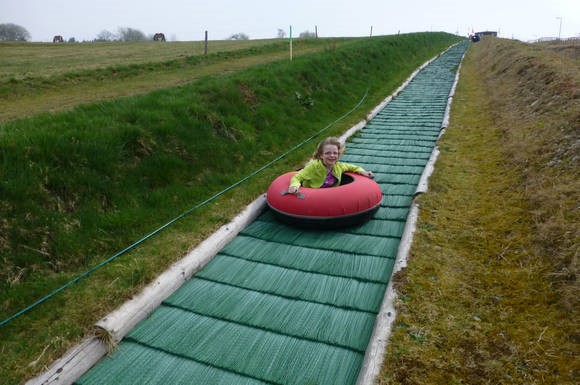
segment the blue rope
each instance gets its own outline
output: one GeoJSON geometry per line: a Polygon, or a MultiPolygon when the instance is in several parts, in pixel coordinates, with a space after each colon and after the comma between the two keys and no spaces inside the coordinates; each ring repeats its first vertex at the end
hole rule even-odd
{"type": "Polygon", "coordinates": [[[80,274],[67,283],[60,287],[28,306],[0,322],[0,327],[4,326],[16,318],[46,301],[93,272],[134,248],[160,232],[169,226],[187,215],[193,211],[203,206],[229,191],[238,186],[277,162],[284,158],[297,149],[303,146],[318,136],[336,123],[353,113],[363,102],[367,97],[369,89],[368,88],[360,101],[349,111],[311,136],[304,140],[273,160],[221,191],[217,193],[191,208],[187,210],[155,230],[135,242],[129,246],[80,274]]]}

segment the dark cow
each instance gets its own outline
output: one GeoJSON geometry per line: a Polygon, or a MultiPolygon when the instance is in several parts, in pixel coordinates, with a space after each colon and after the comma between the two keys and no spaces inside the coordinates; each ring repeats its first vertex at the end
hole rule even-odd
{"type": "Polygon", "coordinates": [[[161,41],[165,42],[166,40],[165,35],[162,33],[157,33],[153,36],[153,40],[156,41],[161,41]]]}

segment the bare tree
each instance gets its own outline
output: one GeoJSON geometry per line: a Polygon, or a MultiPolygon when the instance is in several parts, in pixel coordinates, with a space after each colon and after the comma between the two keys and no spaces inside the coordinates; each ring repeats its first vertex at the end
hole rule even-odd
{"type": "Polygon", "coordinates": [[[243,33],[236,33],[238,34],[234,34],[229,37],[228,40],[249,40],[249,36],[247,34],[243,33]]]}
{"type": "Polygon", "coordinates": [[[307,30],[308,31],[301,32],[299,35],[300,38],[315,38],[317,37],[315,32],[311,32],[307,30]]]}
{"type": "Polygon", "coordinates": [[[30,38],[30,33],[23,27],[15,24],[9,23],[4,24],[0,24],[0,41],[28,41],[30,38]]]}
{"type": "Polygon", "coordinates": [[[284,38],[286,37],[286,33],[285,30],[279,28],[277,32],[277,37],[280,38],[284,38]]]}
{"type": "Polygon", "coordinates": [[[129,42],[144,41],[148,41],[147,37],[144,33],[139,30],[131,28],[119,28],[119,36],[121,41],[129,42]]]}
{"type": "Polygon", "coordinates": [[[111,32],[107,30],[103,30],[98,34],[96,39],[94,40],[98,42],[103,42],[112,41],[116,40],[116,35],[111,32]]]}

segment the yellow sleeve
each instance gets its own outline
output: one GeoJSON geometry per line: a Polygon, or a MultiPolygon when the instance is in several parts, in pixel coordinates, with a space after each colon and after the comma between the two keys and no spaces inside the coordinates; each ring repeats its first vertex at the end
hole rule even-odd
{"type": "Polygon", "coordinates": [[[300,187],[301,185],[301,180],[300,173],[301,172],[297,173],[292,177],[290,182],[290,186],[300,187]]]}

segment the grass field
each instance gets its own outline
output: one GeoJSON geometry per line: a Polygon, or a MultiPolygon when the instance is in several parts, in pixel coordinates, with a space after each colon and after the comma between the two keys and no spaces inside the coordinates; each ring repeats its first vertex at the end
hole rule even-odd
{"type": "MultiPolygon", "coordinates": [[[[2,42],[0,48],[4,54],[0,58],[0,83],[10,79],[21,80],[42,77],[48,78],[72,72],[76,72],[146,63],[148,64],[169,62],[181,58],[204,55],[205,49],[205,42],[201,41],[183,42],[107,42],[72,44],[34,43],[2,42]]],[[[272,39],[273,40],[208,41],[208,54],[212,54],[244,50],[278,44],[288,45],[287,41],[272,39]]]]}
{"type": "MultiPolygon", "coordinates": [[[[29,118],[6,121],[0,127],[0,208],[3,214],[0,224],[0,250],[3,262],[0,272],[1,317],[9,316],[183,212],[249,174],[330,123],[362,101],[361,107],[329,129],[324,135],[339,134],[365,116],[367,112],[392,91],[419,65],[459,39],[455,36],[441,33],[421,33],[369,39],[331,39],[303,44],[314,53],[299,55],[290,63],[285,44],[277,43],[222,53],[207,58],[199,56],[113,66],[119,77],[111,77],[111,67],[78,69],[44,78],[37,76],[5,81],[4,96],[13,91],[24,107],[20,113],[26,117],[36,106],[33,96],[62,101],[65,106],[52,112],[50,108],[29,118]],[[131,88],[142,81],[154,83],[168,72],[179,73],[183,84],[157,84],[154,91],[133,88],[134,96],[91,97],[100,92],[103,84],[131,88]],[[69,99],[76,88],[88,98],[69,99]],[[190,74],[205,69],[204,76],[190,74]]],[[[84,336],[93,332],[93,324],[132,295],[265,190],[275,176],[302,163],[312,152],[314,143],[284,159],[244,185],[201,208],[43,304],[1,328],[0,339],[1,352],[0,377],[11,385],[37,372],[84,336]]],[[[51,45],[32,48],[51,50],[51,45]]]]}
{"type": "MultiPolygon", "coordinates": [[[[146,93],[156,89],[171,87],[187,84],[206,76],[228,74],[247,67],[289,58],[289,44],[287,40],[274,39],[270,40],[226,41],[208,41],[208,55],[204,54],[204,42],[150,42],[128,43],[124,42],[67,44],[14,43],[0,42],[0,123],[46,112],[52,113],[67,110],[77,105],[114,98],[146,93]]],[[[304,39],[293,42],[293,57],[320,51],[334,49],[338,46],[358,40],[351,38],[335,38],[331,39],[304,39]]]]}

